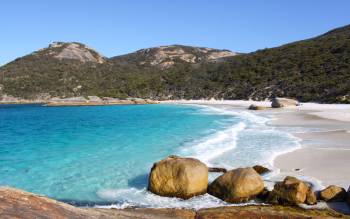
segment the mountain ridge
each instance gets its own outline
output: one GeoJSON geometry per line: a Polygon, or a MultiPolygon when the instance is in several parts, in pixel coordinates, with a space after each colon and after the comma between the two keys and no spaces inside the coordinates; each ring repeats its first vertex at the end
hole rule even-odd
{"type": "Polygon", "coordinates": [[[226,49],[222,50],[205,47],[198,47],[175,44],[173,45],[161,46],[142,49],[124,55],[111,57],[110,60],[114,62],[124,62],[141,66],[157,66],[163,69],[169,68],[174,65],[176,61],[180,61],[194,64],[207,61],[217,61],[221,58],[233,56],[239,54],[226,49]]]}
{"type": "Polygon", "coordinates": [[[83,44],[74,42],[70,43],[59,42],[41,50],[20,58],[0,67],[0,97],[5,95],[30,99],[43,96],[52,97],[69,97],[89,95],[107,96],[119,98],[136,97],[156,99],[208,99],[212,98],[221,99],[248,99],[261,100],[275,96],[288,96],[304,101],[350,103],[350,86],[347,82],[350,78],[350,24],[330,31],[322,35],[272,48],[260,50],[245,54],[236,53],[226,50],[220,50],[203,47],[195,47],[179,45],[173,45],[143,49],[124,55],[107,58],[83,44]]]}

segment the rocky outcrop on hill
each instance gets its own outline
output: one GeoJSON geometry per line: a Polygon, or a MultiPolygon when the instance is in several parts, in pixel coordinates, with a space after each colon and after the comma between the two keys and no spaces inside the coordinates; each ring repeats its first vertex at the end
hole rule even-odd
{"type": "Polygon", "coordinates": [[[6,94],[10,96],[27,99],[35,99],[40,95],[46,93],[53,97],[97,96],[101,97],[105,96],[118,98],[137,97],[147,99],[167,100],[172,99],[242,99],[263,100],[274,97],[291,97],[303,102],[344,103],[350,103],[350,91],[349,78],[350,66],[349,59],[350,43],[349,39],[350,24],[314,38],[292,43],[274,48],[260,50],[247,54],[239,54],[225,50],[177,45],[166,46],[143,49],[129,54],[109,58],[105,58],[82,44],[76,43],[54,43],[49,47],[20,58],[0,67],[0,95],[6,94]]]}
{"type": "Polygon", "coordinates": [[[279,47],[259,50],[248,54],[239,54],[225,50],[177,45],[166,46],[143,49],[129,54],[109,58],[105,58],[95,51],[80,43],[54,43],[49,47],[17,59],[5,65],[0,67],[0,95],[6,94],[10,96],[27,99],[35,99],[40,95],[46,93],[53,97],[104,96],[118,98],[137,97],[147,99],[167,100],[178,99],[242,99],[263,100],[274,97],[291,97],[303,102],[342,103],[350,103],[350,85],[349,80],[350,64],[349,60],[350,56],[350,24],[314,38],[287,44],[279,47]]]}
{"type": "Polygon", "coordinates": [[[169,157],[154,164],[150,172],[148,189],[152,192],[161,196],[176,197],[186,199],[190,198],[196,195],[204,194],[207,192],[208,180],[208,170],[207,166],[203,163],[196,159],[190,158],[183,158],[175,156],[169,156],[169,157]]]}
{"type": "Polygon", "coordinates": [[[201,47],[195,47],[179,45],[172,45],[168,46],[163,46],[144,49],[139,50],[133,53],[121,56],[113,57],[111,60],[118,63],[129,62],[137,65],[144,66],[154,66],[158,67],[162,69],[166,69],[171,67],[179,62],[194,64],[209,61],[217,61],[223,58],[237,55],[237,54],[228,50],[221,50],[209,48],[201,47]]]}
{"type": "Polygon", "coordinates": [[[264,184],[262,179],[260,175],[252,168],[240,168],[232,170],[227,172],[220,176],[211,183],[208,188],[208,193],[223,200],[227,202],[234,203],[245,202],[255,197],[262,192],[264,188],[264,184]]]}
{"type": "Polygon", "coordinates": [[[66,43],[64,42],[52,42],[54,43],[50,44],[48,48],[46,48],[42,49],[37,52],[33,53],[36,55],[42,55],[51,56],[61,60],[64,59],[68,59],[77,60],[81,62],[93,62],[103,64],[106,60],[106,58],[99,54],[99,53],[83,44],[75,42],[66,43]]]}

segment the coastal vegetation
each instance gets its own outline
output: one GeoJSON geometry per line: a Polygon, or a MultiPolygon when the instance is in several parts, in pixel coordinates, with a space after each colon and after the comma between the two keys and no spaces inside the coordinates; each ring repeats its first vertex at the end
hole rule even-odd
{"type": "Polygon", "coordinates": [[[161,100],[176,99],[248,99],[261,100],[277,96],[283,96],[295,98],[301,101],[313,101],[325,103],[350,103],[350,37],[350,26],[349,25],[331,31],[318,37],[289,44],[274,48],[259,50],[255,52],[246,54],[239,54],[222,50],[177,45],[140,50],[134,53],[115,57],[109,59],[80,43],[55,43],[46,48],[15,60],[5,65],[0,68],[0,97],[4,95],[29,99],[60,97],[95,96],[121,98],[135,97],[161,100]]]}

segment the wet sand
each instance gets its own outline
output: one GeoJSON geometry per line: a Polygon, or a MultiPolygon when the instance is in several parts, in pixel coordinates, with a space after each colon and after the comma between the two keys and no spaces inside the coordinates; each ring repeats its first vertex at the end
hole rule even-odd
{"type": "Polygon", "coordinates": [[[337,120],[326,119],[313,115],[308,114],[314,112],[310,112],[291,110],[275,114],[276,120],[272,121],[271,124],[280,127],[302,127],[312,129],[320,129],[315,131],[305,132],[296,132],[292,134],[301,139],[302,148],[279,156],[274,160],[274,165],[279,168],[284,172],[293,171],[296,169],[300,169],[300,174],[314,177],[322,181],[323,186],[334,184],[344,187],[346,190],[350,184],[350,133],[348,132],[350,129],[350,122],[346,122],[337,120]]]}

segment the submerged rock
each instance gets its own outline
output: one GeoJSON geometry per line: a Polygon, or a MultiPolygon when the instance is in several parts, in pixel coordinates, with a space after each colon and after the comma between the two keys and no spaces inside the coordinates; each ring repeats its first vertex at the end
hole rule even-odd
{"type": "Polygon", "coordinates": [[[220,176],[211,183],[208,188],[208,193],[223,200],[227,202],[234,203],[244,202],[249,200],[253,198],[263,191],[264,187],[263,181],[261,177],[254,169],[249,167],[250,168],[240,168],[231,170],[220,176]]]}
{"type": "Polygon", "coordinates": [[[209,167],[208,170],[210,172],[221,172],[226,173],[227,171],[227,169],[225,168],[213,167],[209,167]]]}
{"type": "Polygon", "coordinates": [[[176,156],[169,156],[169,157],[158,162],[153,165],[149,178],[148,190],[160,196],[175,197],[186,199],[190,198],[197,195],[205,194],[207,190],[208,182],[208,169],[206,165],[200,161],[196,159],[190,158],[183,158],[176,156]]]}
{"type": "Polygon", "coordinates": [[[308,191],[310,189],[308,185],[302,181],[294,177],[288,176],[281,182],[277,182],[274,187],[274,188],[270,193],[268,198],[267,201],[272,204],[295,205],[303,203],[306,201],[308,191]]]}
{"type": "Polygon", "coordinates": [[[333,185],[331,185],[329,186],[323,190],[321,190],[319,194],[320,198],[321,199],[327,202],[334,202],[341,201],[345,201],[347,194],[345,189],[344,188],[333,185]]]}
{"type": "Polygon", "coordinates": [[[271,172],[271,170],[263,166],[259,165],[256,165],[252,167],[255,171],[261,175],[261,174],[265,174],[266,173],[271,172]]]}
{"type": "Polygon", "coordinates": [[[298,101],[294,100],[295,99],[281,98],[273,98],[272,100],[271,107],[274,108],[279,108],[293,106],[297,106],[299,105],[298,101]]]}

